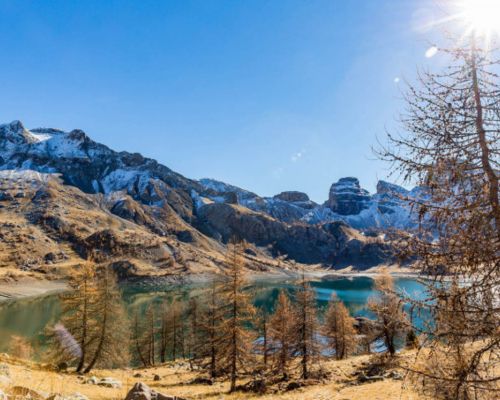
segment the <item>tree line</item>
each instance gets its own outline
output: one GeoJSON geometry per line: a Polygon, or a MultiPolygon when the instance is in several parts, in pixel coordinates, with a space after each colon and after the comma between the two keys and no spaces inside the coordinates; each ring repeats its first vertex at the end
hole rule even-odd
{"type": "Polygon", "coordinates": [[[321,373],[321,361],[328,358],[344,359],[354,354],[369,351],[371,343],[381,339],[390,355],[395,355],[398,342],[404,339],[410,325],[401,301],[394,291],[393,281],[389,274],[383,274],[374,281],[379,294],[367,304],[376,319],[361,331],[342,301],[333,295],[324,313],[318,307],[314,290],[303,274],[292,296],[282,289],[278,295],[273,312],[253,305],[253,294],[245,273],[244,243],[231,243],[228,247],[223,273],[212,281],[202,296],[192,297],[186,302],[175,298],[126,313],[119,289],[112,274],[107,268],[97,268],[90,262],[85,264],[71,280],[72,291],[61,296],[63,316],[52,332],[52,353],[56,360],[74,366],[77,372],[89,373],[96,365],[109,367],[132,364],[149,367],[169,361],[181,359],[189,363],[190,368],[210,380],[217,378],[229,380],[231,391],[235,391],[238,377],[269,373],[286,381],[292,376],[308,379],[321,373]]]}

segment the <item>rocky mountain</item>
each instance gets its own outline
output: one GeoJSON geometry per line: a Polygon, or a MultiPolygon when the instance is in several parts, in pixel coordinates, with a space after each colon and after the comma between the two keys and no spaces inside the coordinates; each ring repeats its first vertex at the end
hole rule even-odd
{"type": "Polygon", "coordinates": [[[298,192],[284,192],[272,197],[261,197],[251,192],[218,181],[207,179],[199,180],[205,189],[203,199],[196,192],[193,197],[198,208],[206,204],[207,200],[219,203],[227,203],[230,197],[234,204],[239,204],[254,211],[265,213],[281,221],[289,223],[302,222],[312,225],[333,222],[344,222],[352,228],[370,232],[394,228],[399,229],[407,229],[413,227],[416,223],[412,214],[408,199],[418,198],[423,195],[421,187],[409,191],[400,186],[384,181],[378,181],[376,193],[372,195],[366,190],[360,187],[359,179],[351,177],[346,177],[331,185],[328,199],[322,204],[318,204],[310,200],[306,193],[298,192]]]}
{"type": "Polygon", "coordinates": [[[292,191],[280,193],[273,197],[263,197],[241,188],[211,179],[194,180],[187,178],[152,160],[137,153],[117,152],[92,140],[81,130],[64,131],[50,128],[26,129],[20,121],[0,125],[0,251],[0,266],[44,272],[57,270],[55,266],[83,260],[91,254],[114,265],[123,276],[157,276],[214,271],[221,267],[226,243],[234,236],[250,243],[247,253],[250,269],[290,268],[297,262],[338,268],[351,265],[362,269],[392,261],[390,243],[377,233],[381,229],[411,225],[410,213],[404,197],[409,194],[404,188],[381,181],[374,196],[361,188],[356,178],[344,178],[333,184],[325,204],[316,204],[304,193],[292,191]]]}

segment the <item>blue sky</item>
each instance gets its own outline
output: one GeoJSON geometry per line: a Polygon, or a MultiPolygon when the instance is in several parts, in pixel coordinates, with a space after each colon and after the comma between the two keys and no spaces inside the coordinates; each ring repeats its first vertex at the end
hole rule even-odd
{"type": "Polygon", "coordinates": [[[402,109],[400,90],[403,78],[412,80],[418,67],[425,67],[435,60],[424,58],[433,34],[419,28],[421,20],[433,12],[431,1],[398,0],[318,1],[293,0],[108,1],[0,1],[0,87],[0,122],[21,119],[28,128],[43,126],[84,130],[94,139],[115,149],[142,153],[191,178],[211,177],[237,185],[264,195],[272,195],[284,190],[302,190],[318,201],[326,200],[331,183],[344,176],[356,176],[367,189],[373,192],[377,180],[386,178],[388,166],[376,160],[371,151],[377,136],[383,139],[386,129],[395,129],[398,112],[402,109]]]}

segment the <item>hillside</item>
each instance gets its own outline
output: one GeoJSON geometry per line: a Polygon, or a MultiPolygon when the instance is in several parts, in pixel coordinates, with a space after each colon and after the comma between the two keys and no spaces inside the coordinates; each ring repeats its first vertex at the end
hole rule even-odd
{"type": "Polygon", "coordinates": [[[400,380],[405,371],[396,367],[387,373],[395,377],[371,382],[359,382],[356,377],[359,370],[370,363],[370,356],[359,356],[340,361],[328,361],[323,364],[324,369],[330,373],[331,377],[321,382],[311,382],[311,385],[289,390],[285,388],[290,382],[285,382],[282,388],[270,388],[267,394],[259,394],[239,391],[228,395],[228,382],[219,382],[209,385],[192,382],[198,375],[190,371],[186,363],[181,362],[145,369],[134,369],[96,370],[94,376],[99,379],[110,378],[121,383],[121,387],[111,388],[85,383],[89,378],[70,373],[66,374],[49,370],[46,366],[4,356],[0,356],[0,364],[9,371],[10,379],[0,383],[0,390],[7,392],[15,385],[24,386],[43,394],[59,394],[69,399],[82,400],[88,399],[99,400],[124,399],[128,391],[138,382],[143,382],[155,391],[171,396],[177,396],[187,399],[217,399],[238,400],[256,398],[274,400],[288,399],[305,400],[363,399],[384,400],[416,400],[425,398],[415,393],[405,380],[400,380]],[[161,377],[160,381],[154,380],[155,376],[161,377]],[[76,398],[74,393],[78,393],[80,397],[76,398]]]}
{"type": "Polygon", "coordinates": [[[339,268],[350,266],[361,269],[394,262],[390,243],[384,234],[386,229],[407,227],[412,224],[408,206],[403,197],[409,194],[405,189],[380,181],[376,195],[370,196],[355,178],[345,178],[332,185],[327,202],[319,206],[301,192],[283,192],[270,199],[212,179],[191,180],[152,160],[135,153],[116,152],[92,140],[81,129],[68,132],[50,128],[26,129],[20,121],[0,125],[0,266],[2,274],[46,276],[52,278],[63,277],[72,266],[90,256],[111,264],[122,278],[173,277],[217,272],[221,267],[227,242],[234,237],[246,240],[250,246],[246,253],[248,267],[253,270],[270,272],[278,270],[297,269],[300,265],[339,268]]]}

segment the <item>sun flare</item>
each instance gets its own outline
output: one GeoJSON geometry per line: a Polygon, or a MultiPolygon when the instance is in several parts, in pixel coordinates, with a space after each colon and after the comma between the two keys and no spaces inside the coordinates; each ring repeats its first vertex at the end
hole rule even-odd
{"type": "Polygon", "coordinates": [[[480,35],[490,35],[493,33],[500,33],[500,0],[460,0],[461,15],[469,29],[480,35]]]}

